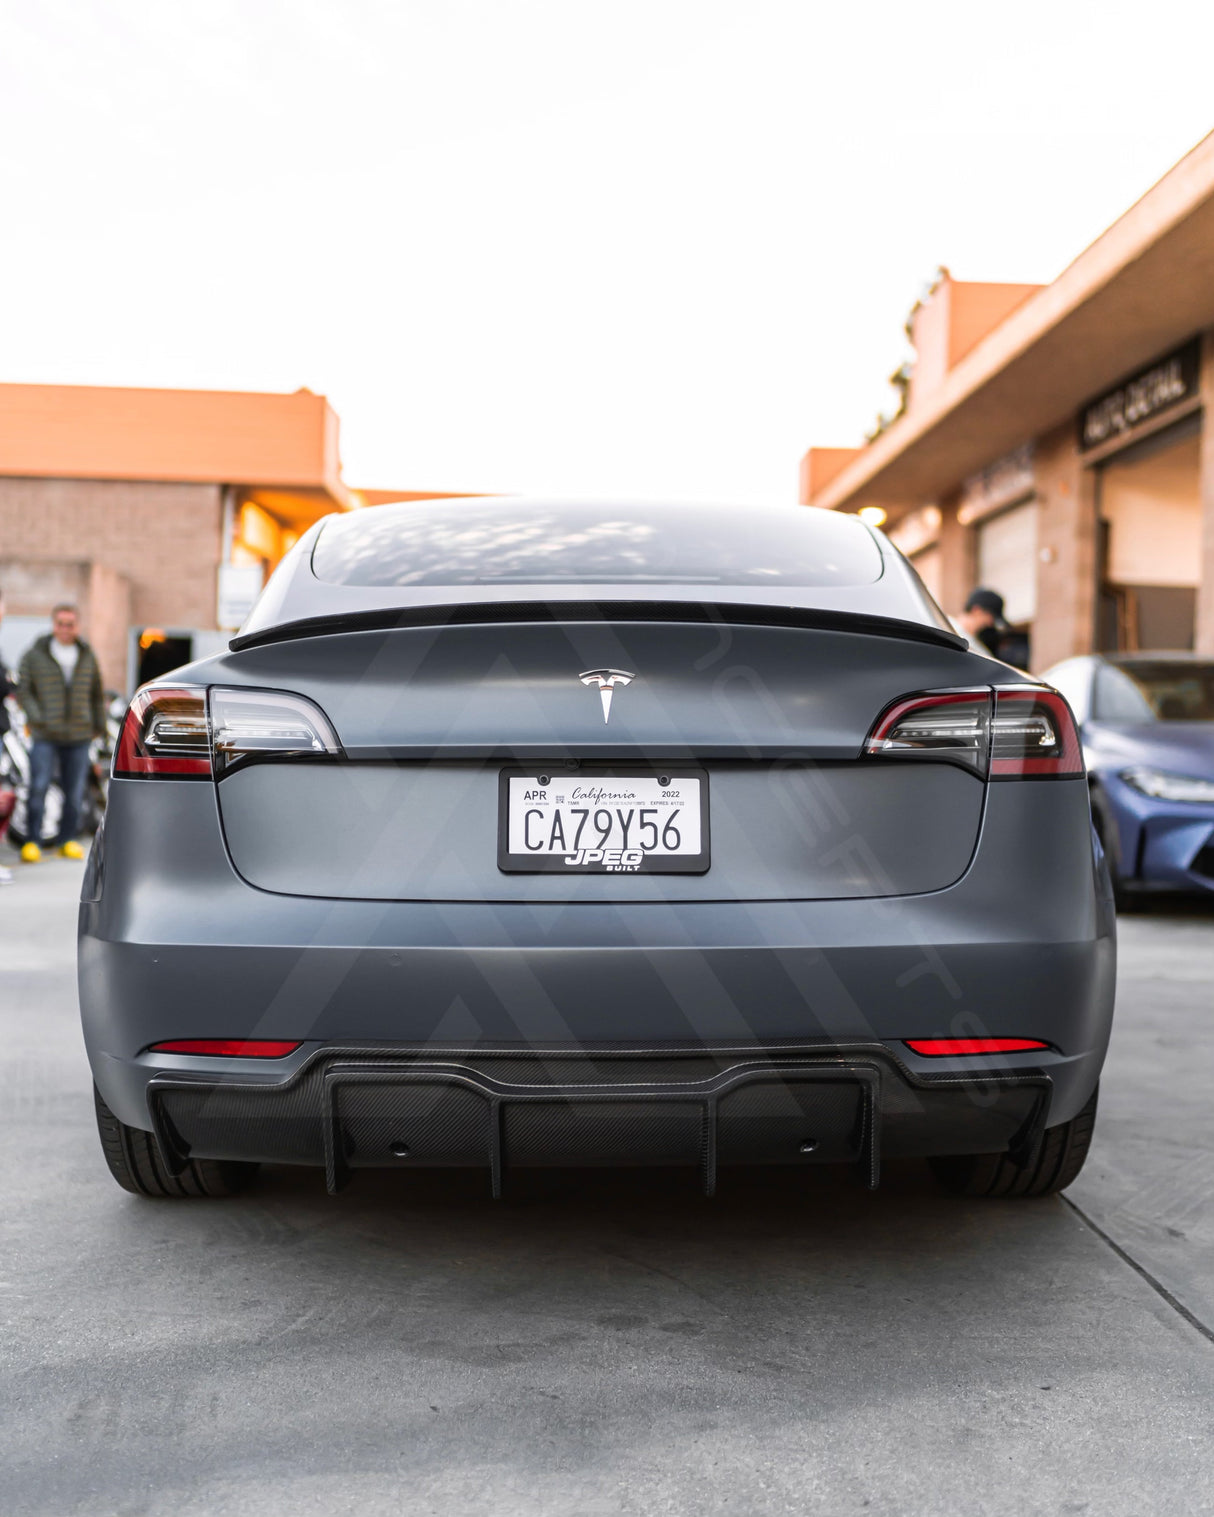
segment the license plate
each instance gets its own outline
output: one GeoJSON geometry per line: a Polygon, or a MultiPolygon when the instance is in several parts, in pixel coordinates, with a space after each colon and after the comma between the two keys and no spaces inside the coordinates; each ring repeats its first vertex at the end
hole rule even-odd
{"type": "Polygon", "coordinates": [[[592,772],[535,769],[502,771],[499,824],[499,867],[505,872],[601,873],[705,873],[709,866],[707,775],[703,770],[684,767],[643,772],[597,769],[592,772]]]}

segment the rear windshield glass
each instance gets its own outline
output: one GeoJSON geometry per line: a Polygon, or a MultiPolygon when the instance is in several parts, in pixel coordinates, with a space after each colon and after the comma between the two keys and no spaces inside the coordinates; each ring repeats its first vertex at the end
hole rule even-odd
{"type": "Polygon", "coordinates": [[[510,584],[589,584],[851,586],[872,583],[881,576],[881,554],[874,538],[855,518],[799,507],[771,508],[513,503],[508,500],[422,502],[366,508],[327,521],[314,547],[312,565],[317,578],[330,583],[357,586],[428,586],[510,584]]]}
{"type": "Polygon", "coordinates": [[[1149,723],[1155,721],[1214,721],[1214,663],[1195,660],[1147,660],[1143,659],[1102,666],[1097,673],[1093,715],[1101,721],[1128,723],[1149,723]]]}

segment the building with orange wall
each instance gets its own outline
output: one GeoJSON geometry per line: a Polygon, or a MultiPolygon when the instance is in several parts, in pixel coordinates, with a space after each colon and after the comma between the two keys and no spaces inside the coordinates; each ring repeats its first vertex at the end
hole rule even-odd
{"type": "Polygon", "coordinates": [[[59,600],[78,603],[109,687],[126,693],[143,673],[215,651],[233,630],[266,576],[303,530],[324,514],[392,500],[430,497],[430,492],[354,491],[342,481],[338,446],[339,418],[325,399],[306,390],[285,394],[0,384],[0,585],[5,601],[3,656],[11,664],[18,648],[46,624],[48,609],[59,600]]]}
{"type": "Polygon", "coordinates": [[[912,559],[946,611],[957,613],[970,589],[983,582],[1005,594],[1010,619],[1030,638],[1033,669],[1093,648],[1188,647],[1214,653],[1214,136],[1210,134],[1047,286],[966,283],[942,275],[908,324],[916,359],[906,375],[901,411],[860,448],[810,448],[801,466],[801,501],[849,512],[870,509],[912,559]]]}

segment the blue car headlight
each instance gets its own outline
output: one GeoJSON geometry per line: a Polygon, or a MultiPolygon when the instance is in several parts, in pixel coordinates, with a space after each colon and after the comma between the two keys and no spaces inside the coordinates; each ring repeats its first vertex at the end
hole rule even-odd
{"type": "Polygon", "coordinates": [[[1121,771],[1120,779],[1143,795],[1170,802],[1214,804],[1214,780],[1172,773],[1146,766],[1136,766],[1121,771]]]}

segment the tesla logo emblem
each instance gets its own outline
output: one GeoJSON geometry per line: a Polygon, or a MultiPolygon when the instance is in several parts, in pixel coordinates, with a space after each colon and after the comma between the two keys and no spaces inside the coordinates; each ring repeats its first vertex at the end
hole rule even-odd
{"type": "Polygon", "coordinates": [[[585,686],[597,686],[602,705],[604,723],[608,723],[613,693],[616,686],[626,686],[635,678],[634,674],[620,670],[607,668],[584,672],[578,677],[585,686]]]}

